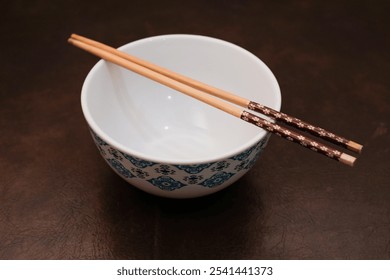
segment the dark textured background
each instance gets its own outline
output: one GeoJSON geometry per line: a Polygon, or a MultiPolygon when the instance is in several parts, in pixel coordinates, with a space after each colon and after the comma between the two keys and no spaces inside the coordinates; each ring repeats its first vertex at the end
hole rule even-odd
{"type": "Polygon", "coordinates": [[[1,1],[0,32],[1,36],[0,55],[0,259],[362,259],[390,259],[390,116],[389,1],[149,1],[116,0],[104,1],[1,1]],[[348,167],[273,136],[261,159],[249,173],[225,191],[205,198],[182,201],[163,199],[148,195],[130,186],[111,171],[101,158],[91,139],[80,108],[80,91],[84,78],[97,59],[67,44],[67,37],[74,32],[117,46],[149,36],[173,33],[186,33],[206,35],[223,39],[244,47],[262,59],[272,70],[280,83],[283,99],[283,111],[344,135],[364,144],[365,149],[354,168],[348,167]]]}

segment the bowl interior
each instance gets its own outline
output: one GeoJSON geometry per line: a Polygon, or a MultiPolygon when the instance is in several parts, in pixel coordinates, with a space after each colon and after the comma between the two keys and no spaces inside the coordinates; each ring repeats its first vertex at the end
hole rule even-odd
{"type": "MultiPolygon", "coordinates": [[[[176,91],[115,65],[101,60],[95,66],[88,75],[82,89],[82,103],[83,111],[89,125],[101,137],[116,148],[133,155],[156,162],[179,163],[196,163],[217,160],[228,157],[249,147],[266,135],[265,131],[228,114],[176,91]]],[[[281,102],[280,92],[276,79],[266,65],[253,55],[241,48],[227,42],[207,37],[191,35],[164,35],[141,40],[122,46],[121,50],[177,72],[279,110],[281,102]]]]}

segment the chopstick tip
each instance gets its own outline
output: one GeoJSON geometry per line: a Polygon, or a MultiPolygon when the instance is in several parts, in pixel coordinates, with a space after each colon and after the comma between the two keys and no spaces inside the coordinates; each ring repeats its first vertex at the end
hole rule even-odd
{"type": "Polygon", "coordinates": [[[363,146],[353,141],[349,141],[347,144],[348,148],[349,149],[355,152],[359,153],[363,152],[362,151],[363,146]]]}
{"type": "Polygon", "coordinates": [[[347,154],[343,153],[342,154],[339,159],[340,162],[348,165],[352,167],[353,167],[356,160],[356,158],[347,154]]]}
{"type": "Polygon", "coordinates": [[[71,40],[78,40],[78,39],[80,36],[74,33],[71,33],[68,40],[69,43],[74,41],[71,40]]]}

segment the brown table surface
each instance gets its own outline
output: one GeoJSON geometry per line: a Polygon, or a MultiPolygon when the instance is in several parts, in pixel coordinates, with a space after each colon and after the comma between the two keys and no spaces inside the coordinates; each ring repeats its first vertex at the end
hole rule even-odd
{"type": "Polygon", "coordinates": [[[183,1],[28,1],[1,1],[0,90],[0,259],[390,259],[390,84],[389,80],[390,66],[389,1],[183,1]],[[365,145],[355,167],[348,167],[273,136],[263,155],[250,172],[229,188],[212,196],[190,200],[174,200],[158,198],[142,192],[123,181],[106,165],[92,141],[80,108],[80,91],[85,76],[98,59],[67,44],[67,37],[74,32],[117,46],[149,36],[176,33],[200,34],[220,38],[244,47],[262,59],[272,70],[280,83],[283,99],[282,110],[351,138],[365,145]]]}

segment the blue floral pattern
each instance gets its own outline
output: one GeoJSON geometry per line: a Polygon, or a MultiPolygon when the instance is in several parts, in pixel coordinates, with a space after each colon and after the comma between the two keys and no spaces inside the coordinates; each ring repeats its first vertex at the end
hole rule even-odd
{"type": "Polygon", "coordinates": [[[214,174],[212,177],[200,183],[202,185],[206,187],[211,188],[218,186],[222,184],[229,179],[234,175],[234,173],[230,173],[222,172],[220,173],[214,174]]]}
{"type": "Polygon", "coordinates": [[[129,155],[112,147],[91,130],[92,135],[95,143],[104,158],[114,170],[128,182],[137,186],[141,179],[153,186],[163,191],[173,191],[190,186],[195,186],[205,188],[212,188],[225,186],[236,176],[241,176],[254,165],[268,141],[268,136],[264,137],[261,141],[241,153],[230,158],[219,161],[193,165],[187,164],[176,165],[149,161],[129,155]]]}
{"type": "Polygon", "coordinates": [[[226,161],[220,161],[222,162],[218,162],[211,167],[211,170],[215,172],[224,170],[229,167],[230,163],[229,163],[226,161]]]}
{"type": "Polygon", "coordinates": [[[122,156],[120,155],[119,151],[118,151],[113,148],[109,148],[108,151],[113,157],[119,160],[122,160],[122,156]]]}
{"type": "Polygon", "coordinates": [[[205,177],[201,176],[202,175],[189,175],[191,176],[186,176],[182,179],[185,181],[189,184],[196,184],[205,177]]]}
{"type": "Polygon", "coordinates": [[[174,190],[181,188],[185,185],[179,181],[177,181],[167,176],[160,176],[160,177],[149,180],[148,181],[154,185],[163,190],[173,191],[174,190]]]}
{"type": "Polygon", "coordinates": [[[131,178],[135,176],[127,169],[117,160],[112,158],[107,160],[111,167],[117,171],[120,174],[124,177],[127,178],[131,178]]]}
{"type": "Polygon", "coordinates": [[[249,160],[247,159],[246,159],[236,166],[234,170],[238,172],[242,170],[243,170],[247,169],[249,160]]]}
{"type": "Polygon", "coordinates": [[[145,178],[149,177],[149,173],[142,170],[143,169],[137,168],[131,168],[131,170],[136,177],[144,179],[145,178]]]}
{"type": "Polygon", "coordinates": [[[160,173],[164,175],[171,175],[176,173],[176,171],[172,169],[171,168],[169,165],[163,164],[158,167],[154,170],[158,173],[160,173]]]}
{"type": "Polygon", "coordinates": [[[121,154],[134,165],[139,168],[144,168],[146,167],[155,165],[156,163],[144,160],[128,155],[124,153],[121,154]]]}
{"type": "Polygon", "coordinates": [[[103,140],[95,133],[91,130],[90,131],[95,141],[100,146],[107,146],[108,144],[103,140]]]}
{"type": "Polygon", "coordinates": [[[210,166],[213,163],[209,163],[207,164],[189,165],[176,165],[177,168],[181,170],[183,170],[190,174],[197,174],[199,173],[210,166]]]}

